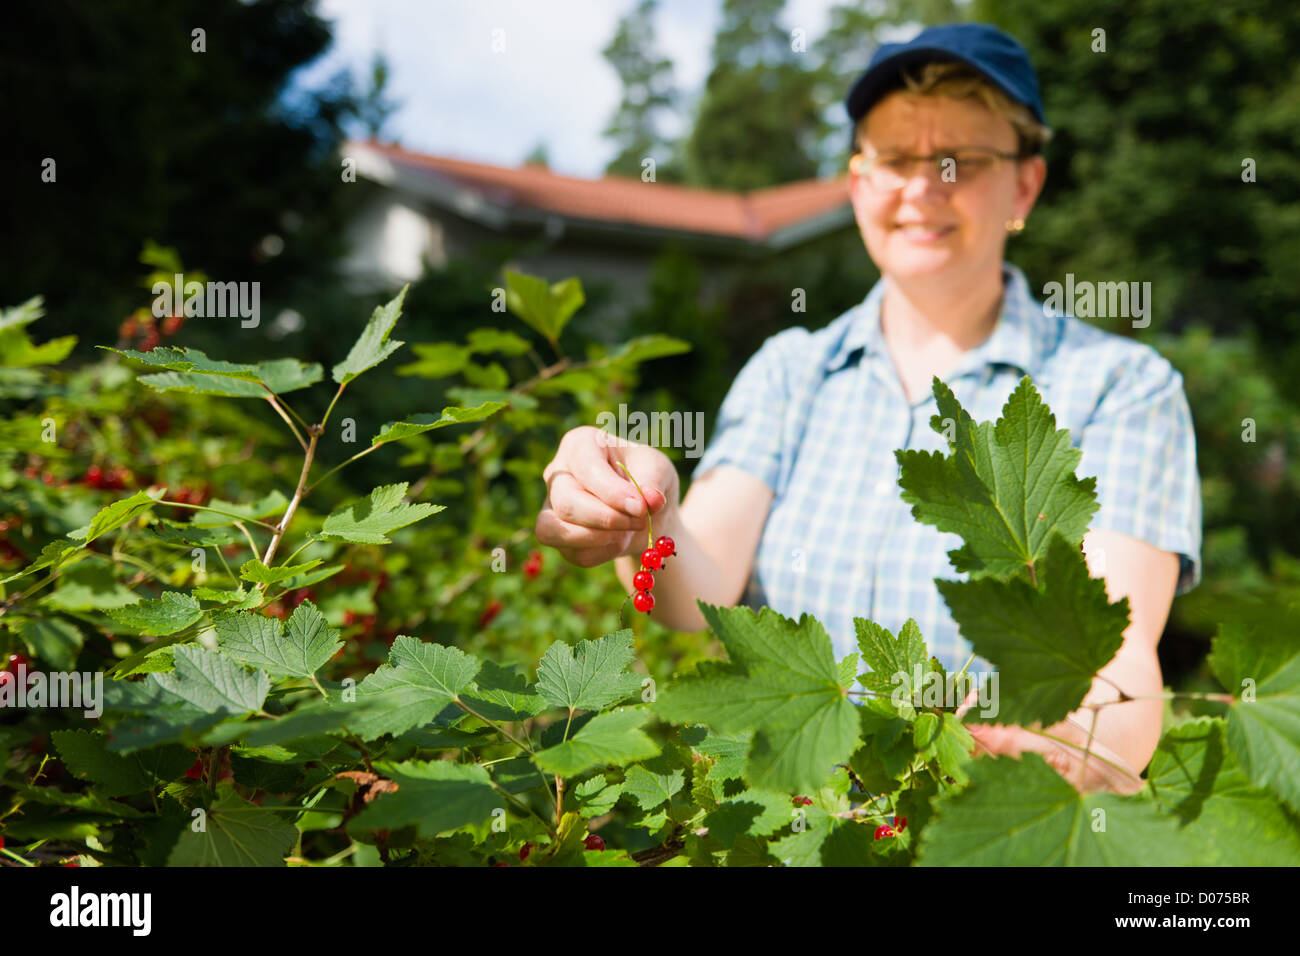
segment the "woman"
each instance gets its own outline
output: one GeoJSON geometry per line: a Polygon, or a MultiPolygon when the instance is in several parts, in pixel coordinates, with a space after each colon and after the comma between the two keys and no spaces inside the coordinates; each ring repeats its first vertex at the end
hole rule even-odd
{"type": "MultiPolygon", "coordinates": [[[[793,327],[769,338],[744,367],[721,408],[718,425],[682,502],[676,470],[663,453],[645,446],[610,447],[605,431],[590,426],[569,431],[544,474],[550,494],[536,524],[537,538],[585,568],[616,559],[617,573],[628,591],[645,535],[644,503],[615,463],[621,459],[642,484],[657,533],[674,537],[679,557],[657,574],[655,619],[669,628],[704,629],[696,603],[768,605],[790,617],[810,612],[827,626],[840,656],[855,649],[853,616],[867,617],[895,632],[914,616],[929,647],[951,671],[970,655],[932,581],[956,576],[946,555],[961,539],[915,521],[899,495],[894,448],[949,451],[928,423],[937,410],[930,383],[938,375],[976,420],[994,420],[1022,375],[1027,374],[1084,453],[1077,473],[1096,476],[1100,506],[1083,544],[1093,576],[1104,576],[1112,602],[1128,596],[1132,616],[1121,650],[1096,681],[1087,702],[1163,692],[1156,648],[1174,596],[1199,582],[1201,504],[1191,420],[1180,375],[1150,347],[1062,315],[1049,315],[1031,294],[1022,273],[1002,260],[1007,237],[1023,229],[1047,175],[1041,149],[1048,137],[1034,71],[1018,41],[984,24],[931,27],[909,43],[881,46],[846,101],[855,129],[849,190],[864,244],[882,277],[863,302],[816,333],[793,327]]],[[[1065,747],[1018,727],[971,727],[985,752],[1039,751],[1077,787],[1133,790],[1160,737],[1162,701],[1150,698],[1105,707],[1096,722],[1092,751],[1133,771],[1118,777],[1101,761],[1080,759],[1093,717],[1085,707],[1046,732],[1081,746],[1065,747]]]]}

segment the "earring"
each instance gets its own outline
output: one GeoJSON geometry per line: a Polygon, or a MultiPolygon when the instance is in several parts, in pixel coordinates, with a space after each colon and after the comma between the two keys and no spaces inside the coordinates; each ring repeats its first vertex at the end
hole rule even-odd
{"type": "Polygon", "coordinates": [[[1017,235],[1025,229],[1025,220],[1020,218],[1007,220],[1005,225],[1008,232],[1013,235],[1017,235]]]}

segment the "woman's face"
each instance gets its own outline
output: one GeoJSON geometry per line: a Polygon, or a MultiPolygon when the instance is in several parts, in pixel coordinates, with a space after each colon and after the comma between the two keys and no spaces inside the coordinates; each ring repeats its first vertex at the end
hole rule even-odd
{"type": "MultiPolygon", "coordinates": [[[[850,176],[850,191],[855,214],[867,251],[883,275],[898,280],[925,278],[959,286],[1000,270],[1009,219],[1026,219],[1045,179],[1046,169],[1041,156],[1018,161],[1000,161],[978,175],[964,176],[958,171],[955,182],[944,182],[938,164],[912,164],[902,187],[889,191],[874,187],[865,176],[850,176]]],[[[1008,153],[1017,151],[1017,136],[1010,122],[973,100],[914,95],[900,90],[883,98],[870,110],[859,150],[869,155],[892,152],[917,156],[935,154],[962,147],[981,147],[1008,153]]]]}

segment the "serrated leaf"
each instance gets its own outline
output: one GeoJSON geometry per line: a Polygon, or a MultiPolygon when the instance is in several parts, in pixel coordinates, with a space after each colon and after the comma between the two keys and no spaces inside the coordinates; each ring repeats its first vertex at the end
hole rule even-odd
{"type": "Polygon", "coordinates": [[[651,810],[667,802],[683,788],[685,781],[685,773],[680,770],[673,770],[666,773],[655,773],[640,765],[629,767],[625,775],[624,791],[635,800],[643,810],[651,810]]]}
{"type": "Polygon", "coordinates": [[[278,514],[286,508],[289,502],[280,491],[272,491],[259,500],[247,503],[231,502],[216,498],[211,499],[205,507],[230,514],[219,514],[214,511],[196,511],[192,520],[193,527],[213,527],[233,524],[237,518],[228,515],[236,515],[240,519],[264,519],[278,514]]]}
{"type": "Polygon", "coordinates": [[[489,661],[483,663],[471,687],[461,696],[465,703],[477,713],[491,720],[517,722],[537,715],[546,708],[546,701],[531,687],[525,677],[489,661]]]}
{"type": "Polygon", "coordinates": [[[335,365],[332,371],[333,380],[339,384],[346,384],[364,372],[380,363],[405,343],[401,341],[388,339],[393,327],[400,316],[405,296],[409,288],[409,284],[402,288],[398,295],[384,306],[376,307],[365,328],[344,361],[335,365]]]}
{"type": "Polygon", "coordinates": [[[196,833],[190,826],[183,830],[167,861],[168,866],[285,866],[284,859],[298,840],[298,829],[287,821],[284,813],[269,809],[265,810],[239,796],[233,789],[226,785],[220,789],[218,799],[207,809],[204,830],[196,833]]]}
{"type": "Polygon", "coordinates": [[[1054,534],[1062,535],[1077,551],[1092,514],[1098,509],[1094,476],[1081,480],[1074,475],[1083,453],[1072,444],[1068,430],[1055,428],[1055,418],[1026,375],[1005,403],[997,423],[974,423],[945,383],[935,377],[932,384],[939,411],[931,420],[932,429],[944,435],[951,429],[950,454],[897,449],[903,500],[912,505],[912,516],[943,531],[962,535],[964,546],[948,554],[956,570],[975,577],[1020,575],[1043,560],[1054,534]]]}
{"type": "Polygon", "coordinates": [[[980,710],[969,711],[968,719],[1026,726],[1036,721],[1047,727],[1062,720],[1082,703],[1097,673],[1119,650],[1130,618],[1127,597],[1110,604],[1104,579],[1089,577],[1085,557],[1063,537],[1055,534],[1046,556],[1039,562],[1036,586],[1018,577],[1005,580],[983,578],[966,581],[935,581],[963,635],[977,653],[997,666],[1000,676],[997,714],[986,715],[980,710]]]}
{"type": "Polygon", "coordinates": [[[441,414],[423,413],[410,416],[404,421],[387,423],[371,440],[371,445],[377,445],[393,441],[397,441],[450,425],[480,421],[489,417],[497,411],[507,406],[503,401],[485,402],[472,408],[454,407],[444,408],[441,414]]]}
{"type": "Polygon", "coordinates": [[[1300,654],[1296,654],[1257,685],[1253,701],[1239,699],[1232,704],[1227,714],[1227,738],[1237,759],[1251,781],[1258,786],[1270,788],[1295,812],[1300,813],[1300,654]]]}
{"type": "Polygon", "coordinates": [[[634,338],[624,343],[612,353],[595,361],[593,365],[628,365],[641,363],[652,359],[691,351],[692,345],[687,341],[660,334],[653,334],[634,338]]]}
{"type": "Polygon", "coordinates": [[[281,623],[274,618],[254,613],[218,612],[213,621],[222,654],[244,664],[262,669],[274,677],[310,677],[342,647],[338,631],[329,627],[324,617],[311,601],[303,601],[293,612],[281,631],[281,623]]]}
{"type": "Polygon", "coordinates": [[[869,825],[835,817],[816,806],[805,807],[804,829],[793,832],[772,843],[769,850],[785,867],[849,866],[872,865],[873,830],[869,825]]]}
{"type": "Polygon", "coordinates": [[[376,544],[392,543],[386,535],[430,515],[445,510],[444,506],[424,503],[413,504],[402,501],[407,488],[406,482],[374,488],[367,498],[353,503],[332,513],[324,519],[319,539],[376,544]]]}
{"type": "Polygon", "coordinates": [[[244,580],[258,584],[271,584],[280,582],[304,573],[323,563],[319,558],[302,564],[290,566],[282,565],[274,567],[269,567],[254,557],[240,567],[240,577],[244,580]]]}
{"type": "Polygon", "coordinates": [[[116,579],[113,568],[106,559],[95,558],[82,561],[61,572],[54,590],[44,597],[40,603],[46,607],[66,611],[107,610],[137,603],[140,597],[116,579]]]}
{"type": "Polygon", "coordinates": [[[1225,742],[1225,725],[1221,719],[1199,718],[1172,728],[1164,734],[1148,767],[1147,778],[1150,794],[1162,808],[1176,815],[1185,826],[1196,824],[1195,834],[1200,843],[1197,862],[1218,866],[1300,866],[1300,819],[1288,813],[1268,790],[1252,786],[1225,742]]]}
{"type": "Polygon", "coordinates": [[[473,349],[452,342],[414,344],[412,348],[418,357],[417,361],[397,367],[395,373],[401,376],[418,376],[428,378],[441,378],[455,374],[463,369],[469,361],[473,349]]]}
{"type": "Polygon", "coordinates": [[[928,866],[1186,866],[1195,864],[1195,848],[1171,819],[1163,815],[1150,803],[1107,793],[1081,794],[1036,753],[1026,752],[1018,759],[985,757],[971,762],[969,770],[972,781],[968,788],[941,796],[921,840],[917,864],[928,866]]]}
{"type": "Polygon", "coordinates": [[[34,659],[47,663],[57,670],[71,671],[75,668],[76,658],[84,643],[84,636],[76,625],[60,617],[47,616],[36,618],[22,617],[10,620],[9,626],[23,642],[34,659]]]}
{"type": "Polygon", "coordinates": [[[66,541],[57,539],[48,543],[44,546],[38,559],[26,567],[0,580],[0,584],[4,584],[45,568],[57,568],[70,555],[80,550],[79,546],[68,545],[66,541]]]}
{"type": "Polygon", "coordinates": [[[603,815],[611,811],[623,792],[623,783],[608,783],[604,774],[598,774],[580,783],[570,791],[575,804],[581,811],[582,817],[591,818],[603,815]]]}
{"type": "Polygon", "coordinates": [[[896,637],[888,630],[868,619],[853,618],[863,663],[871,670],[860,677],[864,687],[878,693],[891,694],[900,689],[906,692],[900,695],[910,703],[921,689],[916,678],[919,672],[922,684],[928,671],[926,646],[915,620],[909,617],[896,637]]]}
{"type": "Polygon", "coordinates": [[[853,652],[840,660],[838,665],[839,671],[839,680],[842,685],[851,687],[856,681],[856,673],[859,660],[859,656],[857,652],[853,652]]]}
{"type": "Polygon", "coordinates": [[[731,846],[741,835],[768,836],[791,824],[796,817],[790,796],[765,791],[750,790],[720,802],[717,808],[706,815],[702,825],[725,846],[731,846]]]}
{"type": "Polygon", "coordinates": [[[463,826],[483,824],[490,820],[493,811],[505,803],[505,799],[492,788],[487,771],[481,766],[438,761],[426,762],[410,761],[396,764],[376,762],[376,771],[396,783],[398,790],[380,794],[351,824],[358,829],[397,829],[414,824],[422,836],[431,837],[441,832],[463,826]]]}
{"type": "Polygon", "coordinates": [[[1279,591],[1265,600],[1253,595],[1237,595],[1228,603],[1223,622],[1219,624],[1207,661],[1217,680],[1235,695],[1240,695],[1249,680],[1255,686],[1272,675],[1297,653],[1297,636],[1300,632],[1300,605],[1287,592],[1279,591]]]}
{"type": "Polygon", "coordinates": [[[197,622],[203,616],[199,604],[192,595],[177,591],[163,592],[159,599],[143,600],[136,604],[109,610],[108,614],[117,623],[133,629],[143,636],[165,636],[179,632],[197,622]]]}
{"type": "Polygon", "coordinates": [[[472,330],[467,337],[469,349],[474,353],[498,352],[511,356],[524,355],[531,346],[527,340],[509,331],[486,327],[472,330]]]}
{"type": "Polygon", "coordinates": [[[538,666],[537,693],[551,705],[568,709],[598,710],[623,700],[641,690],[642,677],[626,670],[635,658],[634,638],[630,629],[624,629],[593,640],[581,641],[574,647],[559,641],[548,648],[538,666]]]}
{"type": "Polygon", "coordinates": [[[551,285],[539,277],[506,270],[506,302],[508,310],[552,342],[556,342],[568,321],[585,300],[580,281],[574,277],[551,285]]]}
{"type": "Polygon", "coordinates": [[[536,765],[544,771],[565,777],[574,776],[591,769],[608,766],[618,766],[655,756],[659,751],[659,746],[640,729],[650,715],[642,708],[624,708],[596,715],[568,740],[556,746],[538,752],[535,756],[536,765]]]}
{"type": "Polygon", "coordinates": [[[107,797],[120,797],[148,790],[155,786],[155,779],[145,772],[138,759],[110,752],[102,735],[82,730],[54,730],[51,737],[60,758],[75,778],[93,781],[101,795],[107,797]]]}
{"type": "Polygon", "coordinates": [[[479,669],[478,661],[456,648],[419,641],[413,637],[403,635],[397,637],[391,647],[388,662],[364,679],[357,687],[357,700],[374,698],[382,702],[380,712],[361,720],[359,726],[353,728],[363,739],[370,740],[388,733],[396,734],[428,722],[470,687],[479,669]]]}
{"type": "Polygon", "coordinates": [[[150,676],[164,690],[189,705],[206,713],[223,713],[233,716],[240,716],[262,710],[270,685],[267,673],[260,671],[249,672],[235,662],[195,644],[176,646],[174,658],[175,671],[150,676]]]}
{"type": "Polygon", "coordinates": [[[165,489],[160,487],[137,492],[129,497],[112,503],[98,512],[89,524],[68,533],[67,537],[80,542],[84,547],[105,534],[122,527],[152,508],[165,495],[165,489]]]}
{"type": "Polygon", "coordinates": [[[269,392],[281,394],[307,387],[320,381],[323,376],[323,367],[315,363],[304,363],[290,357],[258,363],[252,366],[244,366],[248,371],[246,377],[230,374],[215,374],[198,371],[168,371],[139,376],[140,383],[158,391],[171,391],[245,398],[266,398],[269,392]]]}
{"type": "Polygon", "coordinates": [[[502,403],[518,409],[530,410],[538,407],[538,401],[527,393],[498,389],[462,387],[453,387],[446,390],[448,397],[466,407],[496,402],[502,403]]]}
{"type": "Polygon", "coordinates": [[[725,609],[698,602],[706,619],[727,649],[732,664],[674,682],[659,698],[655,711],[673,722],[701,722],[722,733],[754,730],[745,778],[754,787],[792,793],[819,787],[835,764],[846,762],[858,743],[858,711],[845,695],[829,637],[819,621],[805,613],[797,623],[765,606],[756,616],[750,608],[725,609]]]}

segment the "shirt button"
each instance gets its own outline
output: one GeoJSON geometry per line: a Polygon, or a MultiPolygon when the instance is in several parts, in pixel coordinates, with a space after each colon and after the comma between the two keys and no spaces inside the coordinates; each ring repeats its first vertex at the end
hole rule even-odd
{"type": "Polygon", "coordinates": [[[895,487],[895,482],[885,479],[880,479],[875,483],[874,490],[875,494],[879,496],[883,496],[887,495],[893,491],[895,487]]]}

